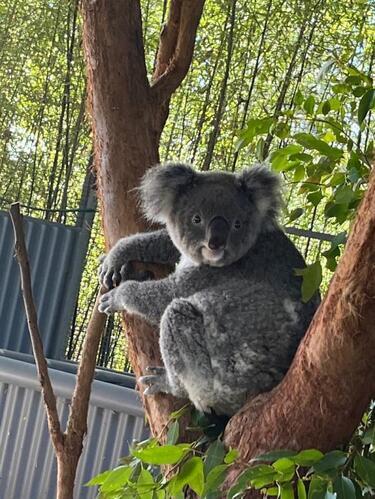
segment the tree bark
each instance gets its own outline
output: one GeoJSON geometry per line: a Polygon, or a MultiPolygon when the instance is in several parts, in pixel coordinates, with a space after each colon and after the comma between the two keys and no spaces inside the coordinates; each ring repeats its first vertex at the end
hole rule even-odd
{"type": "MultiPolygon", "coordinates": [[[[375,392],[375,280],[373,275],[375,258],[375,175],[373,174],[366,194],[361,204],[343,255],[330,285],[325,299],[316,314],[305,337],[298,350],[293,363],[282,383],[271,392],[249,401],[245,407],[231,419],[225,433],[225,444],[239,449],[242,459],[247,461],[262,453],[275,449],[289,449],[296,450],[315,448],[326,451],[336,448],[350,438],[375,392]]],[[[230,478],[231,482],[239,470],[235,470],[230,478]]]]}
{"type": "MultiPolygon", "coordinates": [[[[98,182],[98,194],[101,207],[104,234],[108,250],[121,237],[149,229],[141,215],[134,191],[147,168],[159,162],[159,139],[168,115],[170,97],[187,73],[192,57],[196,30],[205,0],[172,0],[168,20],[161,37],[156,66],[151,86],[147,78],[144,54],[140,6],[138,0],[98,0],[94,2],[86,0],[82,3],[84,35],[84,44],[88,74],[89,104],[94,135],[95,160],[98,182]]],[[[142,320],[133,316],[123,315],[127,334],[131,363],[136,375],[140,376],[148,365],[162,365],[158,341],[158,332],[142,320]]],[[[143,400],[153,435],[161,434],[171,413],[181,402],[169,396],[160,395],[143,400]]],[[[166,269],[156,265],[151,268],[157,278],[165,275],[166,269]]]]}

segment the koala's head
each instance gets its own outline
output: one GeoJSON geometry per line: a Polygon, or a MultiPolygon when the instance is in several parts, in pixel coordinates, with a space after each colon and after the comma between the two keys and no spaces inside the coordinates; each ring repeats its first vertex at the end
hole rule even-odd
{"type": "Polygon", "coordinates": [[[218,267],[228,265],[241,258],[252,246],[261,232],[274,229],[281,198],[278,178],[265,167],[255,166],[238,174],[219,172],[196,172],[189,165],[168,163],[151,168],[142,179],[140,190],[143,211],[149,220],[166,225],[172,240],[180,252],[198,264],[206,264],[218,267]]]}

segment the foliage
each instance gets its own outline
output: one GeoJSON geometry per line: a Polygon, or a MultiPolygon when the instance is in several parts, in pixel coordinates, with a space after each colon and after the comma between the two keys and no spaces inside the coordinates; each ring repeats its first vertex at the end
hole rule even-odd
{"type": "Polygon", "coordinates": [[[360,426],[346,450],[335,450],[324,454],[315,448],[299,451],[277,450],[259,456],[248,463],[244,463],[235,449],[226,450],[220,438],[210,441],[206,436],[190,444],[177,443],[179,434],[179,418],[188,408],[184,407],[180,412],[173,414],[166,430],[165,445],[160,444],[159,439],[153,438],[133,445],[129,456],[123,459],[121,465],[113,470],[105,471],[88,482],[87,486],[99,486],[101,499],[148,498],[182,498],[188,486],[199,496],[205,499],[213,499],[222,497],[220,490],[230,469],[242,470],[235,482],[226,493],[227,499],[240,498],[250,488],[260,490],[265,497],[278,497],[282,499],[356,499],[360,497],[373,497],[375,493],[375,427],[373,419],[373,406],[365,415],[360,426]]]}
{"type": "MultiPolygon", "coordinates": [[[[291,183],[298,187],[297,196],[301,198],[302,207],[289,210],[289,221],[295,222],[307,211],[313,212],[315,217],[319,208],[321,217],[327,221],[334,219],[335,226],[346,228],[332,239],[330,247],[321,253],[325,258],[325,267],[330,271],[334,271],[343,246],[346,240],[346,232],[365,191],[371,167],[371,160],[374,154],[374,142],[370,139],[370,122],[365,120],[375,105],[373,79],[352,65],[346,66],[333,59],[320,74],[321,81],[327,80],[324,99],[319,100],[316,92],[311,92],[305,96],[299,91],[295,94],[295,106],[293,110],[281,111],[277,117],[266,117],[259,120],[251,119],[245,129],[240,133],[239,147],[250,146],[255,150],[260,159],[264,159],[265,140],[262,136],[275,136],[281,139],[281,143],[270,151],[269,160],[273,169],[283,174],[287,183],[291,183]],[[357,134],[366,135],[367,139],[362,147],[357,134]]],[[[302,296],[304,301],[308,301],[319,287],[322,280],[322,266],[319,257],[305,269],[296,269],[296,274],[303,277],[302,296]]]]}

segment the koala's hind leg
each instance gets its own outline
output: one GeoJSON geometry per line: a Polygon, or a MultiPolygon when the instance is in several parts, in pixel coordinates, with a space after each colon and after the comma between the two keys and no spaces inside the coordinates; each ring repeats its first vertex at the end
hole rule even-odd
{"type": "Polygon", "coordinates": [[[187,299],[174,299],[167,308],[162,317],[160,331],[160,347],[169,383],[177,392],[183,390],[198,409],[204,411],[210,411],[213,388],[213,376],[208,352],[206,347],[203,316],[199,310],[187,299]]]}

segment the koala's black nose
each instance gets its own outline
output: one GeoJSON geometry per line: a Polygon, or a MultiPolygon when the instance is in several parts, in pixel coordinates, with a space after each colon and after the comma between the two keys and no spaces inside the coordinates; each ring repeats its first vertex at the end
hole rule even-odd
{"type": "Polygon", "coordinates": [[[217,250],[223,248],[226,244],[229,231],[230,228],[228,222],[222,217],[219,216],[212,219],[208,226],[208,232],[207,237],[208,243],[208,247],[213,250],[217,250]]]}

